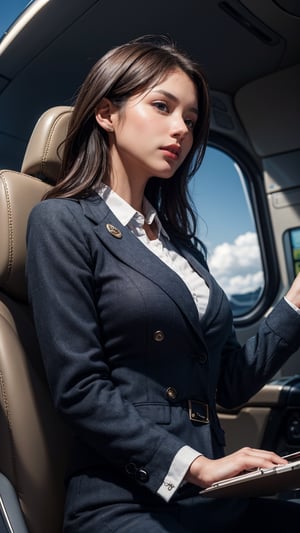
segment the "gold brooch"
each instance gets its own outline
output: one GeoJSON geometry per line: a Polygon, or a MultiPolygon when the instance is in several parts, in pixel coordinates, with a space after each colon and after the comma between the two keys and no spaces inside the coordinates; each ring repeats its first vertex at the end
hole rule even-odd
{"type": "Polygon", "coordinates": [[[107,223],[109,224],[106,224],[106,228],[109,233],[114,237],[118,239],[120,239],[122,238],[122,234],[120,230],[111,224],[107,223]]]}

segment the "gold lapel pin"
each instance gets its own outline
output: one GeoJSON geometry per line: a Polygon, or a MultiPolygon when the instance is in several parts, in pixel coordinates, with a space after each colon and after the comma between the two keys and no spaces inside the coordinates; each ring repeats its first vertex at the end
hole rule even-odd
{"type": "Polygon", "coordinates": [[[114,237],[118,239],[120,239],[122,238],[122,234],[120,230],[111,224],[107,223],[109,224],[106,224],[106,228],[109,233],[114,237]]]}

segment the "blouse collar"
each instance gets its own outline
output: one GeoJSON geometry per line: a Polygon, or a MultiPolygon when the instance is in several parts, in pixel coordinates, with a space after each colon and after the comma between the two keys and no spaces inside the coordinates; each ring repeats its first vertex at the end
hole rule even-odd
{"type": "Polygon", "coordinates": [[[158,239],[162,233],[166,238],[168,236],[161,224],[155,209],[145,196],[143,200],[143,210],[144,214],[136,210],[127,202],[107,185],[101,182],[98,193],[122,225],[130,227],[132,225],[142,228],[145,223],[151,225],[155,219],[158,231],[158,239]]]}

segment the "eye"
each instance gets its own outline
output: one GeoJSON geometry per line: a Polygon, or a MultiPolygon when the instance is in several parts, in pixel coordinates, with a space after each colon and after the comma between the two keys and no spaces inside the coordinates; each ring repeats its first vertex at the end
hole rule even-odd
{"type": "Polygon", "coordinates": [[[195,121],[194,121],[191,119],[185,119],[185,123],[189,130],[193,130],[195,126],[195,121]]]}
{"type": "Polygon", "coordinates": [[[151,104],[159,110],[159,111],[167,113],[169,112],[169,108],[166,102],[160,101],[156,101],[151,104]]]}

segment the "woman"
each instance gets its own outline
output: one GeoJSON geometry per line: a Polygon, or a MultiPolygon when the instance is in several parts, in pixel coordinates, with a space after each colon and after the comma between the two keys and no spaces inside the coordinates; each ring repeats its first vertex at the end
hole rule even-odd
{"type": "Polygon", "coordinates": [[[223,292],[207,270],[204,248],[195,236],[195,218],[187,196],[188,178],[199,168],[206,146],[209,118],[209,95],[206,80],[199,66],[165,39],[142,38],[111,50],[95,64],[82,86],[76,101],[64,149],[61,175],[57,184],[31,213],[28,229],[28,288],[38,336],[54,403],[74,432],[74,445],[68,473],[64,531],[77,533],[145,531],[157,532],[232,531],[248,524],[262,506],[271,506],[275,532],[284,505],[291,507],[285,520],[285,531],[300,515],[299,506],[267,500],[216,500],[199,497],[199,490],[222,478],[231,477],[248,469],[270,467],[287,462],[273,452],[246,448],[224,457],[224,437],[216,412],[216,402],[229,409],[245,402],[267,382],[300,344],[300,278],[296,279],[287,295],[261,325],[259,332],[242,347],[237,343],[229,304],[223,292]]]}

